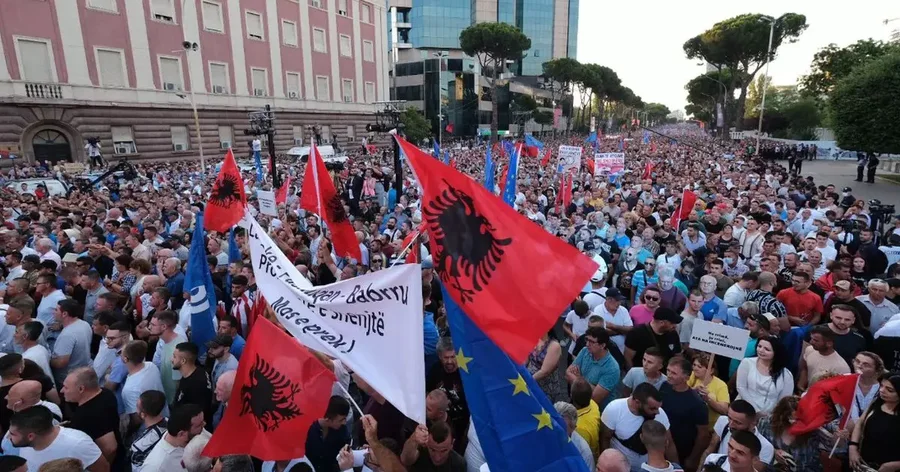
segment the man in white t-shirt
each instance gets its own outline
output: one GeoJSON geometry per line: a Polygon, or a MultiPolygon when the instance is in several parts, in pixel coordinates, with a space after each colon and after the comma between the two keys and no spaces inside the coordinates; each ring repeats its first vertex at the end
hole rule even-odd
{"type": "Polygon", "coordinates": [[[585,333],[588,327],[590,310],[588,303],[583,300],[576,300],[573,305],[573,310],[569,311],[564,320],[564,330],[566,334],[571,340],[569,347],[569,352],[574,353],[574,347],[579,337],[585,333]]]}
{"type": "Polygon", "coordinates": [[[45,327],[40,321],[35,320],[27,322],[17,327],[14,339],[16,344],[21,347],[22,351],[21,353],[23,358],[31,360],[36,363],[49,378],[53,381],[53,375],[50,364],[50,353],[46,347],[40,343],[45,327]]]}
{"type": "Polygon", "coordinates": [[[729,441],[735,431],[741,431],[752,432],[758,439],[761,445],[755,468],[759,470],[765,470],[767,464],[772,464],[774,456],[774,447],[757,429],[757,413],[753,406],[747,401],[739,399],[731,403],[727,415],[720,416],[713,427],[713,434],[709,445],[703,455],[708,456],[716,454],[724,455],[728,454],[729,441]]]}
{"type": "Polygon", "coordinates": [[[625,335],[633,326],[633,322],[626,308],[620,304],[627,298],[616,288],[609,288],[606,292],[606,298],[603,304],[598,305],[591,314],[599,316],[604,320],[604,327],[607,331],[612,342],[615,343],[621,352],[625,352],[625,335]]]}
{"type": "Polygon", "coordinates": [[[185,470],[182,461],[185,447],[191,439],[201,433],[205,425],[203,407],[193,404],[184,404],[175,408],[167,423],[167,431],[145,459],[141,471],[146,472],[167,472],[185,470]]]}
{"type": "Polygon", "coordinates": [[[99,448],[88,435],[80,431],[55,425],[52,413],[44,406],[37,405],[14,414],[10,421],[9,438],[14,447],[20,448],[19,455],[27,460],[28,472],[35,472],[45,463],[56,459],[73,458],[80,460],[86,470],[105,472],[109,470],[109,464],[102,455],[99,448]]]}
{"type": "Polygon", "coordinates": [[[746,431],[735,431],[729,441],[727,454],[711,454],[707,456],[703,463],[705,465],[714,465],[722,468],[722,470],[730,472],[754,472],[761,469],[757,469],[754,464],[758,462],[761,449],[761,442],[757,436],[746,431]]]}
{"type": "Polygon", "coordinates": [[[677,461],[677,454],[669,430],[670,424],[665,411],[661,408],[662,398],[658,390],[650,384],[644,383],[637,386],[630,397],[617,399],[609,403],[602,413],[601,420],[606,427],[601,432],[600,450],[611,447],[623,453],[630,463],[633,470],[640,470],[642,464],[646,462],[648,458],[645,448],[640,439],[640,431],[644,421],[654,419],[665,427],[667,440],[666,457],[669,461],[677,461]]]}
{"type": "Polygon", "coordinates": [[[125,364],[128,374],[121,392],[123,405],[126,414],[130,415],[130,424],[136,426],[142,422],[138,414],[137,402],[141,394],[148,390],[164,391],[159,370],[157,366],[151,362],[144,361],[148,345],[143,341],[130,341],[122,351],[122,359],[125,364]]]}

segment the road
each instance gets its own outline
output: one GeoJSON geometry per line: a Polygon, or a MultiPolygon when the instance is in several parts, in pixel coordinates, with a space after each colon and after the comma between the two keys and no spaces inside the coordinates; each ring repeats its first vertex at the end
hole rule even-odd
{"type": "MultiPolygon", "coordinates": [[[[879,179],[876,173],[876,180],[874,184],[855,181],[857,169],[856,161],[844,160],[839,161],[818,159],[813,161],[803,161],[802,176],[813,176],[817,185],[823,185],[834,184],[839,193],[843,187],[851,187],[853,195],[858,199],[862,199],[866,201],[877,198],[886,204],[900,205],[900,185],[885,179],[879,179]]],[[[879,169],[878,173],[885,172],[879,169]]]]}

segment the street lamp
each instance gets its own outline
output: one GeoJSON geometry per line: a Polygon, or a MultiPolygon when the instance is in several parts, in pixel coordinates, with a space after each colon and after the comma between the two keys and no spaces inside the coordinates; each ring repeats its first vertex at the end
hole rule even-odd
{"type": "Polygon", "coordinates": [[[774,28],[776,21],[775,17],[767,16],[761,16],[759,21],[765,21],[770,23],[770,30],[766,60],[766,68],[763,79],[762,95],[760,109],[760,113],[756,140],[755,155],[759,156],[759,148],[765,105],[766,95],[768,84],[769,65],[771,61],[772,47],[774,32],[774,28]]]}
{"type": "MultiPolygon", "coordinates": [[[[197,143],[200,157],[202,173],[206,174],[206,169],[205,160],[202,143],[198,112],[196,105],[194,91],[194,85],[192,81],[188,96],[180,92],[175,94],[180,98],[188,100],[192,108],[197,139],[197,143]]],[[[195,52],[199,50],[199,46],[196,42],[182,41],[183,50],[174,50],[173,53],[184,53],[195,52]]]]}
{"type": "Polygon", "coordinates": [[[442,99],[443,85],[441,75],[442,71],[443,59],[450,56],[448,51],[441,51],[433,53],[433,56],[437,57],[439,61],[437,74],[438,80],[438,120],[438,145],[442,147],[442,136],[443,130],[442,117],[443,119],[442,110],[442,99]]]}

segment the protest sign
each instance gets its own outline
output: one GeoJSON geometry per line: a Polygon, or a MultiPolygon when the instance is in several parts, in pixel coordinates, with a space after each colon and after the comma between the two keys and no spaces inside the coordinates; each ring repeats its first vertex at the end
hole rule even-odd
{"type": "Polygon", "coordinates": [[[305,346],[338,359],[369,384],[402,413],[419,423],[425,423],[425,377],[422,317],[421,268],[419,264],[406,264],[323,286],[313,286],[294,266],[253,218],[247,214],[241,224],[247,229],[253,269],[259,289],[272,308],[281,325],[305,346]]]}
{"type": "Polygon", "coordinates": [[[558,169],[561,173],[565,173],[571,170],[576,170],[580,169],[583,150],[581,146],[577,146],[559,145],[558,169]]]}
{"type": "Polygon", "coordinates": [[[260,212],[265,215],[274,216],[278,216],[277,211],[277,206],[275,202],[275,193],[272,191],[257,190],[257,197],[259,204],[260,212]]]}
{"type": "Polygon", "coordinates": [[[699,319],[694,322],[689,344],[691,349],[723,356],[734,359],[743,359],[749,338],[749,331],[747,330],[699,319]]]}
{"type": "Polygon", "coordinates": [[[594,155],[595,165],[595,174],[599,175],[606,174],[613,174],[624,170],[625,164],[625,153],[597,153],[594,155]]]}

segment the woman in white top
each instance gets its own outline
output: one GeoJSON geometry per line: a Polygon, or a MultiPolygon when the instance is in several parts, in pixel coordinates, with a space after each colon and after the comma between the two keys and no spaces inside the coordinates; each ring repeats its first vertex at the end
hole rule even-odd
{"type": "Polygon", "coordinates": [[[738,367],[736,385],[739,398],[748,401],[760,415],[769,415],[781,398],[792,395],[794,388],[794,380],[792,374],[787,368],[788,359],[787,352],[782,342],[773,336],[760,339],[757,344],[757,356],[743,359],[738,367]]]}

